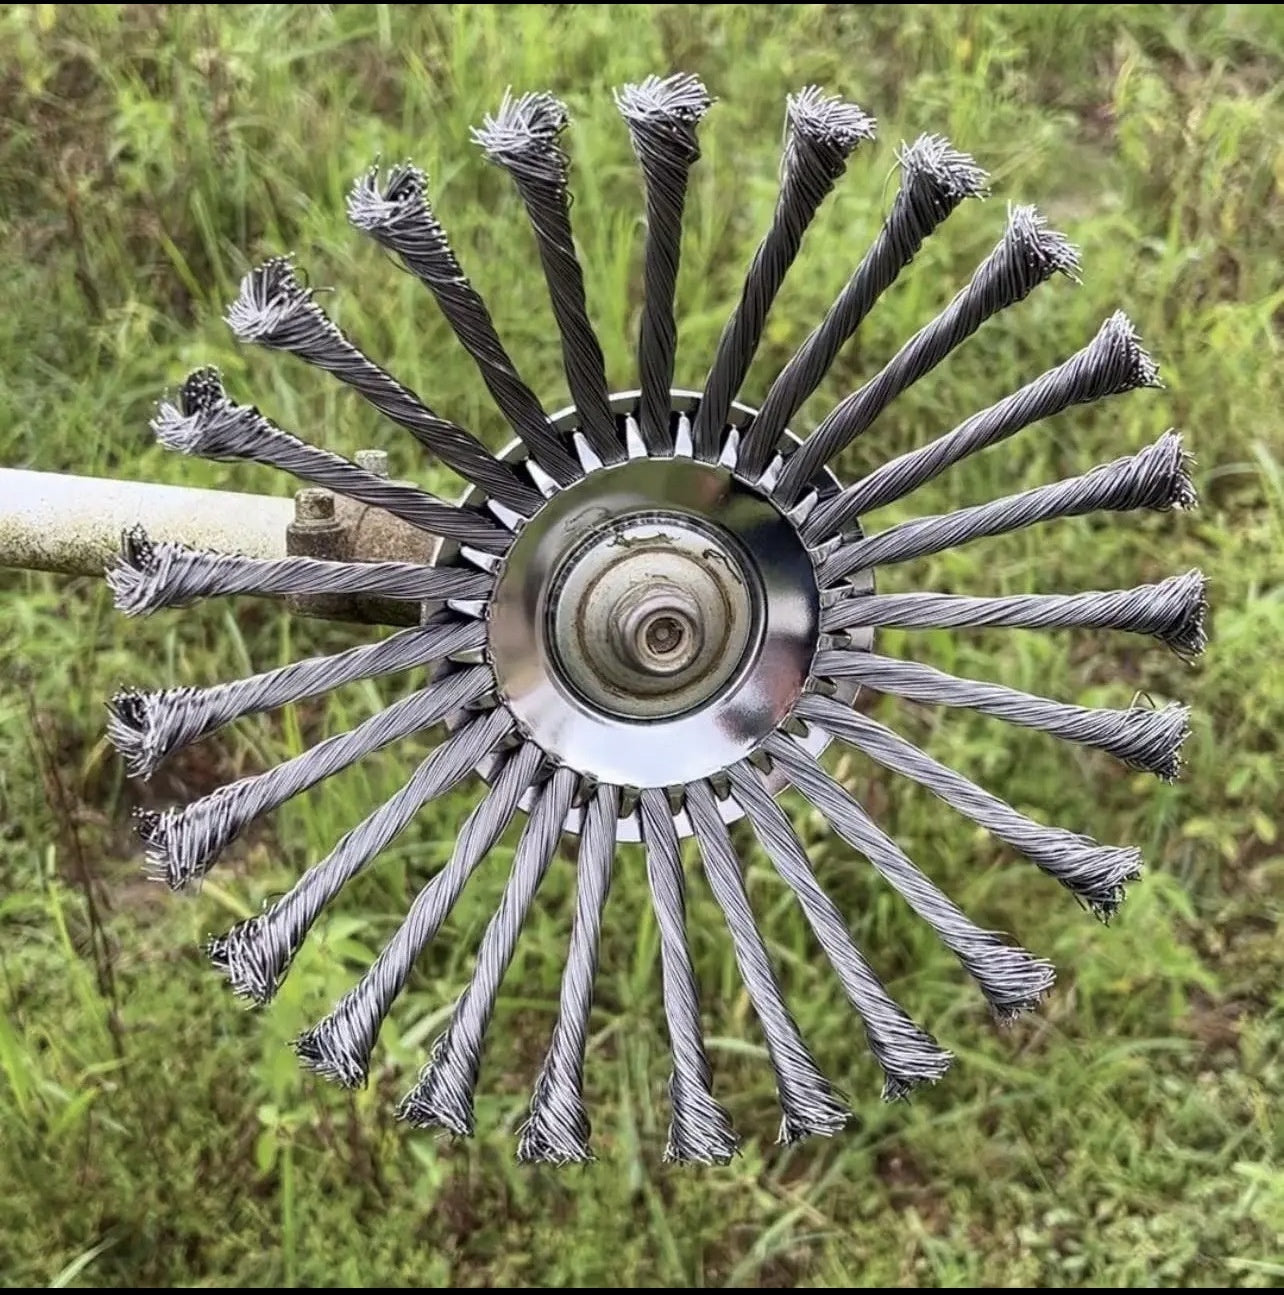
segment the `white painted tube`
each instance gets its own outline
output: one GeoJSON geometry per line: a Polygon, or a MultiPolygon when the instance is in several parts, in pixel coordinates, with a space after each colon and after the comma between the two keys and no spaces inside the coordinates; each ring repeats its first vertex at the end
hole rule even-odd
{"type": "Polygon", "coordinates": [[[269,496],[13,469],[0,469],[0,566],[99,576],[118,552],[122,530],[141,523],[155,541],[176,541],[197,547],[264,558],[283,557],[286,552],[286,528],[295,515],[291,496],[269,496]]]}

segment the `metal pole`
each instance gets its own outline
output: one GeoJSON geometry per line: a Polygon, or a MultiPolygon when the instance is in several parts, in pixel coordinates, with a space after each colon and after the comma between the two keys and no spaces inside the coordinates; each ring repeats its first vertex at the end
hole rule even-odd
{"type": "MultiPolygon", "coordinates": [[[[140,523],[153,539],[255,557],[274,558],[293,552],[352,560],[394,560],[431,563],[436,539],[385,512],[310,488],[295,497],[269,496],[13,469],[0,469],[0,566],[100,577],[119,551],[121,531],[140,523]],[[314,550],[317,509],[326,504],[328,528],[339,532],[335,547],[314,550]]],[[[418,609],[369,599],[324,600],[302,599],[290,609],[305,615],[396,624],[413,623],[418,609]]],[[[378,471],[383,465],[368,454],[370,470],[378,471]]]]}
{"type": "Polygon", "coordinates": [[[122,531],[140,522],[154,539],[177,541],[204,548],[266,558],[282,557],[286,552],[286,528],[295,515],[293,498],[266,496],[22,470],[0,468],[0,565],[78,575],[100,576],[119,550],[122,531]]]}

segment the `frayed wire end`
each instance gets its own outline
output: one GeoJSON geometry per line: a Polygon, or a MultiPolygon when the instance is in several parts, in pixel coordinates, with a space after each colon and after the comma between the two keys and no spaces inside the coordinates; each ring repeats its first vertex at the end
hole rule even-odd
{"type": "Polygon", "coordinates": [[[442,226],[435,216],[429,200],[427,173],[412,164],[406,163],[390,169],[382,180],[378,168],[374,167],[354,183],[347,200],[347,212],[350,223],[402,258],[404,262],[436,292],[445,285],[462,284],[466,278],[442,226]]]}
{"type": "Polygon", "coordinates": [[[159,811],[136,809],[133,814],[134,831],[145,848],[144,873],[148,879],[162,883],[175,892],[181,892],[193,886],[199,879],[197,870],[183,866],[173,851],[174,830],[180,810],[170,809],[159,811]]]}
{"type": "Polygon", "coordinates": [[[419,1085],[404,1097],[398,1107],[396,1114],[398,1120],[415,1128],[426,1130],[440,1130],[461,1138],[473,1137],[474,1121],[472,1109],[462,1110],[452,1104],[440,1101],[423,1080],[419,1085]]]}
{"type": "Polygon", "coordinates": [[[1189,471],[1194,463],[1193,457],[1184,449],[1181,434],[1175,430],[1169,430],[1156,442],[1139,453],[1137,457],[1142,473],[1148,480],[1152,488],[1145,506],[1158,511],[1174,510],[1187,511],[1198,506],[1198,493],[1189,471]]]}
{"type": "Polygon", "coordinates": [[[145,871],[150,878],[164,882],[171,890],[180,891],[199,884],[222,851],[239,830],[240,823],[235,813],[228,810],[234,804],[239,784],[230,784],[184,806],[173,806],[160,811],[134,810],[134,828],[146,851],[145,871]]]}
{"type": "Polygon", "coordinates": [[[1209,608],[1207,596],[1208,581],[1204,573],[1197,568],[1164,582],[1167,591],[1172,594],[1172,617],[1158,636],[1182,656],[1197,657],[1205,651],[1208,642],[1207,623],[1209,608]]]}
{"type": "Polygon", "coordinates": [[[122,531],[120,554],[106,570],[105,579],[112,592],[115,608],[130,617],[145,614],[157,608],[156,591],[163,583],[171,545],[153,543],[143,525],[139,524],[122,531]]]}
{"type": "Polygon", "coordinates": [[[664,78],[650,76],[640,83],[624,85],[614,92],[617,109],[625,119],[638,147],[664,153],[666,160],[687,165],[695,164],[700,155],[696,128],[713,103],[712,97],[699,79],[691,74],[677,73],[664,78]]]}
{"type": "Polygon", "coordinates": [[[234,457],[243,452],[242,445],[255,428],[264,421],[256,408],[236,405],[228,397],[218,370],[211,366],[192,371],[180,387],[177,404],[165,399],[158,403],[149,427],[159,443],[165,448],[186,454],[195,454],[216,458],[222,456],[234,457]]]}
{"type": "Polygon", "coordinates": [[[384,174],[377,165],[373,165],[353,183],[346,200],[348,221],[356,228],[371,233],[395,229],[400,222],[410,219],[417,221],[433,217],[428,202],[428,178],[426,172],[407,161],[392,167],[384,174]]]}
{"type": "Polygon", "coordinates": [[[369,1057],[340,1020],[342,1005],[315,1026],[305,1031],[294,1040],[292,1046],[302,1066],[309,1071],[348,1089],[364,1088],[368,1081],[369,1057]]]}
{"type": "Polygon", "coordinates": [[[872,1051],[884,1075],[882,1098],[885,1102],[908,1100],[914,1090],[926,1084],[935,1084],[949,1071],[955,1059],[953,1054],[939,1045],[932,1037],[914,1027],[911,1032],[900,1033],[890,1038],[884,1036],[874,1039],[867,1033],[872,1051]]]}
{"type": "Polygon", "coordinates": [[[1104,925],[1109,925],[1126,899],[1126,886],[1141,877],[1143,868],[1140,850],[1135,847],[1095,847],[1091,852],[1092,866],[1086,875],[1076,877],[1066,888],[1104,925]]]}
{"type": "Polygon", "coordinates": [[[222,936],[212,936],[206,941],[205,952],[212,966],[226,978],[235,995],[249,1005],[261,1007],[273,1000],[279,986],[280,972],[276,961],[265,947],[265,922],[268,915],[267,911],[238,924],[222,936]]]}
{"type": "Polygon", "coordinates": [[[812,85],[787,98],[787,115],[791,137],[796,142],[824,152],[820,154],[839,168],[832,178],[837,178],[847,157],[861,143],[875,138],[878,122],[857,105],[834,95],[826,94],[820,87],[812,85]]]}
{"type": "Polygon", "coordinates": [[[124,761],[129,777],[149,779],[168,752],[162,745],[160,716],[167,711],[171,693],[184,690],[150,692],[134,688],[126,688],[118,691],[107,704],[109,713],[107,735],[114,748],[124,761]]]}
{"type": "Polygon", "coordinates": [[[242,341],[289,347],[301,327],[308,333],[334,337],[338,329],[313,301],[313,289],[305,287],[298,278],[292,256],[286,255],[271,258],[242,277],[238,296],[227,309],[224,319],[236,337],[242,341]]]}
{"type": "Polygon", "coordinates": [[[1095,355],[1105,367],[1100,395],[1120,394],[1138,388],[1162,388],[1158,365],[1143,347],[1136,329],[1126,313],[1121,310],[1115,312],[1105,321],[1091,345],[1095,355]]]}
{"type": "Polygon", "coordinates": [[[704,1086],[691,1082],[676,1071],[671,1076],[668,1086],[672,1115],[663,1158],[665,1162],[716,1165],[728,1164],[740,1151],[740,1141],[731,1126],[729,1117],[704,1086]]]}
{"type": "Polygon", "coordinates": [[[453,1044],[452,1031],[449,1026],[434,1042],[429,1058],[414,1087],[402,1100],[397,1109],[396,1118],[419,1129],[441,1129],[460,1137],[472,1137],[475,1125],[472,1086],[477,1076],[466,1074],[453,1044]]]}
{"type": "Polygon", "coordinates": [[[902,171],[904,188],[914,194],[930,197],[938,208],[948,213],[969,197],[984,197],[988,195],[989,176],[970,155],[955,149],[944,136],[923,133],[911,144],[902,144],[897,153],[897,159],[902,171]]]}
{"type": "Polygon", "coordinates": [[[931,1061],[930,1066],[913,1073],[901,1073],[885,1072],[881,1100],[889,1104],[901,1101],[909,1101],[915,1091],[926,1085],[934,1085],[947,1073],[954,1061],[953,1053],[937,1048],[938,1056],[931,1061]]]}
{"type": "Polygon", "coordinates": [[[965,954],[961,960],[980,986],[995,1018],[1001,1023],[1008,1023],[1037,1008],[1055,984],[1055,970],[1051,963],[1036,957],[1023,949],[1002,943],[996,937],[993,943],[965,954]]]}
{"type": "Polygon", "coordinates": [[[506,91],[497,114],[486,116],[482,126],[472,130],[474,142],[480,146],[489,160],[509,171],[515,178],[564,187],[568,177],[569,160],[560,143],[561,136],[569,123],[569,114],[565,104],[548,92],[526,93],[515,99],[510,91],[506,91]]]}
{"type": "Polygon", "coordinates": [[[520,1129],[516,1157],[519,1163],[542,1164],[557,1166],[592,1163],[596,1159],[586,1140],[567,1136],[563,1131],[554,1129],[550,1123],[533,1114],[520,1129]]]}
{"type": "Polygon", "coordinates": [[[853,1117],[853,1113],[834,1092],[817,1092],[810,1095],[805,1105],[791,1105],[783,1110],[776,1141],[778,1145],[793,1145],[809,1137],[831,1138],[841,1132],[853,1117]]]}
{"type": "Polygon", "coordinates": [[[1173,704],[1157,709],[1136,707],[1133,712],[1145,718],[1138,719],[1139,735],[1139,749],[1129,763],[1145,771],[1153,773],[1165,782],[1172,782],[1180,776],[1182,767],[1182,749],[1190,734],[1190,714],[1188,706],[1173,704]]]}
{"type": "Polygon", "coordinates": [[[592,1162],[595,1158],[590,1149],[591,1128],[582,1102],[582,1079],[555,1072],[547,1061],[535,1084],[528,1117],[520,1129],[517,1156],[518,1162],[560,1165],[592,1162]]]}
{"type": "Polygon", "coordinates": [[[1009,209],[1008,225],[1002,244],[1018,294],[1014,300],[1019,300],[1055,274],[1060,274],[1076,283],[1080,282],[1080,264],[1079,251],[1063,234],[1048,228],[1046,219],[1033,205],[1019,205],[1009,209]]]}

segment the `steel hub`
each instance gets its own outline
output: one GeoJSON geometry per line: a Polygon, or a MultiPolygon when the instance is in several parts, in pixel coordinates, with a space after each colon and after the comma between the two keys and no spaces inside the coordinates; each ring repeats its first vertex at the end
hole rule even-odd
{"type": "MultiPolygon", "coordinates": [[[[599,527],[581,547],[567,556],[545,589],[544,646],[558,676],[585,703],[623,718],[643,720],[670,717],[711,699],[741,662],[760,619],[762,601],[751,559],[731,544],[732,537],[696,517],[678,512],[642,512],[599,527]]],[[[584,496],[580,509],[594,507],[593,497],[616,486],[621,474],[641,475],[627,467],[600,474],[575,492],[584,496]]],[[[524,534],[516,543],[524,549],[532,537],[524,534]]],[[[505,576],[516,570],[511,558],[505,576]]]]}
{"type": "Polygon", "coordinates": [[[523,730],[557,760],[594,779],[638,788],[672,785],[708,776],[744,757],[789,714],[806,682],[817,641],[819,600],[811,557],[787,518],[722,467],[685,460],[637,460],[599,470],[553,497],[517,536],[497,581],[490,605],[490,657],[500,694],[523,730]]]}
{"type": "MultiPolygon", "coordinates": [[[[500,567],[485,613],[489,621],[487,654],[502,698],[526,738],[589,780],[634,788],[673,787],[713,775],[753,753],[762,740],[785,721],[807,685],[820,637],[816,564],[795,523],[759,486],[735,475],[735,434],[717,465],[690,458],[685,431],[696,396],[674,392],[677,450],[671,458],[646,458],[631,422],[638,394],[624,393],[611,398],[634,458],[604,466],[579,447],[587,474],[567,488],[548,487],[546,504],[522,524],[500,567]]],[[[801,740],[817,755],[828,744],[828,735],[814,726],[801,740]]],[[[552,420],[564,432],[574,432],[578,418],[572,408],[552,420]]],[[[822,498],[839,488],[827,471],[813,483],[822,498]]],[[[631,816],[619,824],[621,839],[636,839],[637,825],[631,816]]],[[[754,411],[737,404],[732,428],[746,425],[754,411]]],[[[735,800],[721,802],[728,821],[740,815],[735,800]]],[[[680,809],[674,815],[681,835],[690,829],[680,809]]],[[[479,769],[488,778],[498,763],[492,756],[479,769]]],[[[780,791],[788,782],[777,773],[771,790],[780,791]]],[[[470,491],[464,502],[483,502],[479,492],[470,491]]]]}

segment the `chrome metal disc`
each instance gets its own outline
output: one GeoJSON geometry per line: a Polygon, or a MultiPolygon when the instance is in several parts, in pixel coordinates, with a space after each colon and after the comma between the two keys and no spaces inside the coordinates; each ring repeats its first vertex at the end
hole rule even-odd
{"type": "Polygon", "coordinates": [[[600,469],[556,496],[523,529],[505,558],[490,601],[488,653],[500,695],[523,731],[556,761],[596,780],[639,788],[667,786],[709,776],[745,756],[789,714],[802,691],[817,644],[819,597],[809,552],[785,517],[723,467],[686,460],[638,460],[600,469]]]}
{"type": "MultiPolygon", "coordinates": [[[[777,458],[758,483],[736,475],[738,436],[757,411],[736,403],[717,464],[692,458],[688,423],[699,393],[674,390],[675,453],[665,458],[647,457],[634,424],[638,392],[617,393],[610,401],[630,456],[618,464],[602,464],[579,435],[577,410],[563,410],[551,421],[572,438],[586,475],[565,489],[534,473],[547,498],[542,508],[521,524],[503,560],[492,563],[496,585],[483,611],[488,623],[486,659],[494,672],[498,694],[525,738],[538,743],[554,764],[570,767],[589,785],[602,782],[633,789],[679,787],[752,755],[764,738],[787,719],[807,685],[821,638],[817,566],[824,549],[807,545],[799,527],[816,503],[837,493],[840,484],[829,470],[818,474],[800,505],[786,513],[764,488],[780,470],[777,458]]],[[[816,725],[798,738],[815,755],[832,739],[816,725]]],[[[640,840],[639,824],[630,812],[618,825],[620,840],[640,840]]],[[[461,560],[458,546],[442,544],[434,560],[444,565],[461,560]]],[[[678,801],[673,815],[680,835],[691,835],[691,826],[678,801]]],[[[734,798],[719,802],[727,823],[743,814],[734,798]]],[[[789,784],[778,765],[767,779],[774,794],[789,784]]],[[[874,631],[856,630],[849,645],[869,649],[874,631]]],[[[861,572],[851,592],[873,591],[872,572],[861,572]]],[[[489,780],[503,761],[493,754],[478,769],[489,780]]],[[[577,832],[583,816],[577,806],[566,816],[566,831],[577,832]]],[[[474,488],[460,502],[473,507],[487,500],[474,488]]],[[[501,457],[517,461],[524,449],[515,442],[501,457]]],[[[840,692],[849,701],[859,689],[845,680],[840,692]]]]}

